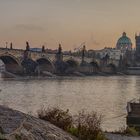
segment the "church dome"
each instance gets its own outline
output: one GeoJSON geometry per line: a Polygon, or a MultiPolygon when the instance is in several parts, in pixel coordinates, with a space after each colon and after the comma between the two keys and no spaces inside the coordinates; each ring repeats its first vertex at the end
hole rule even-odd
{"type": "Polygon", "coordinates": [[[132,43],[130,38],[128,37],[127,36],[125,32],[121,35],[123,36],[119,38],[116,45],[116,48],[122,50],[131,50],[132,48],[132,43]]]}

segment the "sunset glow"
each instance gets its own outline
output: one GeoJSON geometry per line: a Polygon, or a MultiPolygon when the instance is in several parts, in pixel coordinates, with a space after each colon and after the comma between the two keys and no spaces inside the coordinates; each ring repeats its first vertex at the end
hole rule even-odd
{"type": "Polygon", "coordinates": [[[25,48],[25,42],[28,40],[33,47],[40,47],[44,45],[48,48],[54,49],[58,47],[58,43],[62,43],[63,48],[66,50],[72,49],[79,46],[82,42],[86,42],[87,49],[98,49],[106,47],[115,47],[117,41],[121,34],[125,31],[132,41],[134,48],[135,46],[135,42],[134,38],[136,33],[140,32],[140,26],[139,9],[140,1],[136,0],[132,1],[133,0],[0,0],[0,32],[1,30],[0,39],[0,46],[4,46],[6,42],[12,42],[15,48],[25,48]]]}

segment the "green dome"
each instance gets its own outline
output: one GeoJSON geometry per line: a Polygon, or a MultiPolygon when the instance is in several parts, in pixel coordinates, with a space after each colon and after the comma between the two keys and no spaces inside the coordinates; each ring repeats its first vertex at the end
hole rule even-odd
{"type": "Polygon", "coordinates": [[[124,49],[122,50],[126,49],[124,50],[128,49],[131,49],[132,47],[132,43],[129,37],[128,38],[125,32],[121,35],[123,36],[119,38],[117,42],[116,47],[118,49],[122,49],[120,50],[124,49]]]}

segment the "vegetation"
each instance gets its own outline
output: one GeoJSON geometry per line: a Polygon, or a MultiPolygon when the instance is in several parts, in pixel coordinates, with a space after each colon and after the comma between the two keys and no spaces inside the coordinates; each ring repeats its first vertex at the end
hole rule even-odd
{"type": "Polygon", "coordinates": [[[127,127],[124,127],[120,128],[120,130],[112,133],[118,134],[130,136],[139,136],[140,134],[139,130],[138,130],[134,127],[129,127],[125,128],[127,127]]]}
{"type": "Polygon", "coordinates": [[[129,135],[134,136],[138,136],[139,134],[139,133],[136,129],[135,127],[127,127],[125,131],[126,134],[129,135]]]}
{"type": "Polygon", "coordinates": [[[22,138],[20,135],[16,134],[15,137],[16,140],[21,140],[22,138]]]}
{"type": "Polygon", "coordinates": [[[0,140],[7,140],[4,135],[4,133],[1,127],[0,128],[0,140]]]}
{"type": "Polygon", "coordinates": [[[79,140],[106,140],[106,139],[102,132],[101,128],[102,116],[97,114],[98,113],[94,112],[89,113],[84,111],[79,112],[77,115],[73,116],[69,113],[69,110],[64,111],[58,108],[52,108],[44,109],[44,108],[40,110],[39,109],[38,114],[39,118],[50,122],[55,125],[70,133],[75,136],[79,138],[79,140]]]}
{"type": "Polygon", "coordinates": [[[44,110],[46,109],[42,109],[38,111],[38,114],[39,118],[50,122],[55,125],[63,129],[64,130],[66,130],[72,126],[72,121],[73,123],[72,118],[73,117],[69,114],[69,110],[64,111],[58,108],[47,108],[49,109],[44,110]]]}
{"type": "Polygon", "coordinates": [[[0,133],[0,140],[7,140],[4,135],[0,133]]]}

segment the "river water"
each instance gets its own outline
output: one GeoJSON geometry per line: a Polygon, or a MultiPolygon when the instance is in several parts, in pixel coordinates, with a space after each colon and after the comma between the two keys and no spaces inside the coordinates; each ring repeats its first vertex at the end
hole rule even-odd
{"type": "Polygon", "coordinates": [[[134,98],[140,98],[140,77],[138,76],[97,76],[93,76],[91,77],[62,77],[58,78],[40,79],[15,79],[17,80],[9,79],[0,79],[0,90],[1,88],[0,97],[0,104],[5,105],[18,110],[36,115],[37,110],[44,106],[45,107],[59,107],[63,109],[69,109],[72,114],[74,114],[83,109],[90,111],[96,111],[104,116],[102,128],[106,130],[110,131],[117,130],[125,126],[125,121],[126,107],[127,101],[128,101],[134,98]]]}

